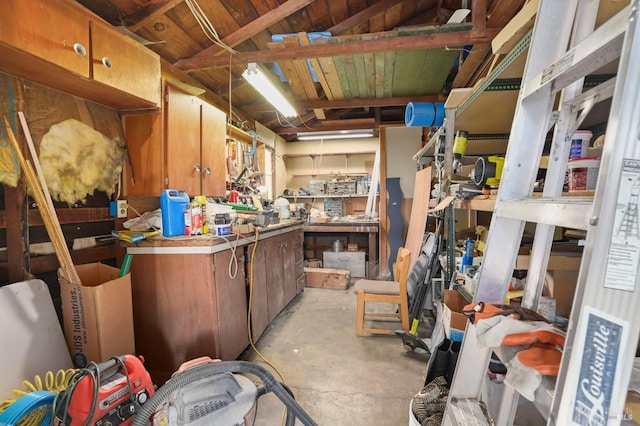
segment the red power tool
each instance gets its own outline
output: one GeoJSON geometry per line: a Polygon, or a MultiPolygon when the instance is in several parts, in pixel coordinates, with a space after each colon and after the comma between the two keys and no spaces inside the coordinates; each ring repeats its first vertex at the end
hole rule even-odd
{"type": "Polygon", "coordinates": [[[56,424],[67,426],[79,426],[87,424],[103,426],[130,425],[140,406],[146,402],[154,393],[154,388],[149,374],[143,365],[142,359],[132,355],[125,355],[120,357],[114,357],[102,364],[93,364],[86,368],[79,371],[67,389],[58,396],[55,404],[56,424]]]}

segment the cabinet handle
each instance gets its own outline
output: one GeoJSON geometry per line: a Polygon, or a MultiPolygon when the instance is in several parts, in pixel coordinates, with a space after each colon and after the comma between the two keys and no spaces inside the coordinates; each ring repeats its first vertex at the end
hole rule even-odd
{"type": "Polygon", "coordinates": [[[113,65],[111,59],[108,57],[103,57],[101,61],[104,66],[109,69],[111,69],[113,65]]]}
{"type": "Polygon", "coordinates": [[[211,174],[211,168],[207,166],[204,170],[207,175],[211,174]]]}
{"type": "Polygon", "coordinates": [[[80,43],[74,43],[73,48],[74,52],[78,55],[83,57],[86,56],[87,52],[86,48],[80,43]]]}
{"type": "Polygon", "coordinates": [[[201,171],[201,166],[200,164],[196,164],[194,167],[194,171],[198,173],[202,172],[201,171]]]}

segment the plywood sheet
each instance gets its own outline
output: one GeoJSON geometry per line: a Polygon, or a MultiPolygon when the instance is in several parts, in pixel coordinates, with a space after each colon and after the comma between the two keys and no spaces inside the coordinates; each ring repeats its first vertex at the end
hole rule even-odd
{"type": "Polygon", "coordinates": [[[418,259],[426,226],[428,211],[428,205],[430,196],[431,172],[431,166],[416,173],[412,208],[411,213],[405,247],[411,250],[411,255],[410,270],[418,259]]]}
{"type": "Polygon", "coordinates": [[[45,372],[71,368],[72,363],[48,288],[42,280],[30,280],[0,287],[0,325],[0,340],[3,348],[0,352],[0,400],[12,397],[11,389],[21,389],[22,380],[32,380],[36,374],[44,379],[45,372]]]}

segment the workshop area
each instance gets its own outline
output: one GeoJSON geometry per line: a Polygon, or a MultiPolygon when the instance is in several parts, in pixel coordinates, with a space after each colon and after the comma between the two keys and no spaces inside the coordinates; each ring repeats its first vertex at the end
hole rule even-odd
{"type": "Polygon", "coordinates": [[[0,325],[0,426],[402,425],[415,426],[640,425],[640,278],[640,97],[640,32],[637,27],[639,0],[5,0],[0,18],[0,325]]]}

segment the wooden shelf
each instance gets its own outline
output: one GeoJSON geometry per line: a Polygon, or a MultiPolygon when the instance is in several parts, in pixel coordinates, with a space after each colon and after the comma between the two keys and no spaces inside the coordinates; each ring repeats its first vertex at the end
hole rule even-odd
{"type": "Polygon", "coordinates": [[[487,196],[487,198],[460,199],[454,200],[454,207],[457,209],[465,209],[472,210],[493,212],[495,205],[495,198],[488,198],[491,196],[487,196]]]}
{"type": "Polygon", "coordinates": [[[372,174],[366,172],[346,173],[334,172],[336,173],[314,173],[292,174],[289,176],[293,177],[315,177],[319,176],[328,177],[334,177],[338,178],[343,177],[369,176],[372,174]]]}
{"type": "MultiPolygon", "coordinates": [[[[338,198],[366,198],[369,196],[366,194],[352,194],[350,195],[312,195],[302,196],[300,195],[296,196],[288,195],[283,197],[287,199],[315,199],[338,198]]],[[[380,195],[376,194],[376,197],[380,195]]]]}
{"type": "Polygon", "coordinates": [[[343,156],[368,155],[375,155],[376,152],[372,150],[368,150],[364,151],[357,151],[346,153],[321,153],[313,154],[315,153],[308,154],[310,153],[298,154],[285,154],[282,156],[286,159],[288,158],[311,157],[336,156],[343,156]]]}

